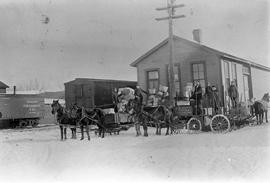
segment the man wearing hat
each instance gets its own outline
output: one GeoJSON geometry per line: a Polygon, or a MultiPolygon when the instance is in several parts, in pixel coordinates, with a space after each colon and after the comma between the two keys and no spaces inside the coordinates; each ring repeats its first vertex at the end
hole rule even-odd
{"type": "Polygon", "coordinates": [[[228,89],[228,94],[232,102],[232,107],[235,108],[237,104],[238,96],[239,96],[237,88],[235,84],[235,81],[231,81],[231,84],[229,88],[228,89]]]}

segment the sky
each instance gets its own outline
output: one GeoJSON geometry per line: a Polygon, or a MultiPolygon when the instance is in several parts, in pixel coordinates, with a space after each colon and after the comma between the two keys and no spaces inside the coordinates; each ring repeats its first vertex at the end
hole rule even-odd
{"type": "MultiPolygon", "coordinates": [[[[0,80],[10,86],[16,85],[21,88],[38,83],[38,87],[48,91],[64,90],[64,82],[83,77],[90,78],[132,80],[137,80],[137,70],[129,65],[139,57],[168,36],[168,21],[156,21],[155,18],[167,16],[165,11],[156,11],[155,8],[167,5],[167,0],[55,0],[0,0],[0,80]]],[[[185,7],[175,10],[178,15],[185,14],[186,18],[174,20],[174,34],[192,41],[192,30],[198,28],[202,29],[202,44],[251,61],[270,67],[269,47],[270,33],[269,10],[270,0],[176,0],[176,4],[185,4],[185,7]]]]}

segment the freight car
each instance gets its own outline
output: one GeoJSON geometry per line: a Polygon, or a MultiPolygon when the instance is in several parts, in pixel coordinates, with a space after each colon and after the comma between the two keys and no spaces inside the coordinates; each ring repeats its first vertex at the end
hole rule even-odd
{"type": "Polygon", "coordinates": [[[0,94],[0,126],[1,128],[6,127],[21,127],[21,128],[25,127],[29,125],[33,127],[35,127],[38,125],[39,121],[44,115],[44,99],[38,95],[30,94],[32,95],[20,94],[0,94]]]}
{"type": "Polygon", "coordinates": [[[98,79],[82,78],[75,78],[77,79],[65,83],[65,95],[66,107],[68,108],[72,107],[72,105],[76,103],[77,105],[82,106],[86,108],[100,107],[101,108],[109,108],[114,107],[110,104],[113,104],[112,97],[112,92],[114,88],[130,87],[131,88],[135,89],[137,82],[133,81],[113,80],[98,79]]]}

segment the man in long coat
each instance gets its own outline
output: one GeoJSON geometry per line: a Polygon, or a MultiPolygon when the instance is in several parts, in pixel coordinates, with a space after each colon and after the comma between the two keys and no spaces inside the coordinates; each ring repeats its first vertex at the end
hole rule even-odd
{"type": "Polygon", "coordinates": [[[237,88],[235,84],[235,81],[232,81],[230,87],[228,89],[228,94],[232,102],[232,106],[234,109],[237,105],[238,96],[239,96],[237,88]]]}
{"type": "Polygon", "coordinates": [[[148,92],[144,91],[142,88],[141,89],[139,85],[137,85],[134,93],[135,97],[139,102],[139,103],[142,107],[143,99],[143,94],[141,93],[144,93],[148,95],[148,92]]]}
{"type": "Polygon", "coordinates": [[[202,110],[201,107],[202,93],[202,89],[199,81],[195,81],[195,86],[194,86],[192,94],[191,99],[195,100],[196,104],[196,114],[201,114],[202,110]]]}
{"type": "Polygon", "coordinates": [[[202,89],[200,84],[199,81],[195,81],[195,85],[193,89],[193,92],[191,98],[192,99],[196,100],[197,105],[200,105],[201,104],[202,94],[202,89]]]}

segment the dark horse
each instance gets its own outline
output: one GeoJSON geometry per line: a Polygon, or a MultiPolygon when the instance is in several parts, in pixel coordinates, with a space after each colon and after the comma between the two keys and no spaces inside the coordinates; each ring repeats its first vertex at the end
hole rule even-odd
{"type": "Polygon", "coordinates": [[[85,139],[84,138],[84,128],[86,129],[86,133],[88,138],[88,140],[90,140],[90,136],[89,131],[90,130],[89,126],[92,125],[96,125],[98,126],[99,136],[103,138],[104,138],[105,128],[104,124],[105,118],[105,116],[102,110],[103,109],[95,108],[92,110],[87,110],[84,108],[78,107],[77,110],[77,114],[76,118],[81,130],[81,140],[85,139]]]}
{"type": "Polygon", "coordinates": [[[270,102],[269,97],[270,99],[269,94],[270,93],[266,93],[266,95],[265,93],[261,100],[257,101],[255,101],[252,107],[253,107],[256,117],[257,120],[257,124],[262,124],[263,122],[263,117],[265,113],[266,121],[267,123],[268,121],[267,116],[268,104],[269,100],[270,102]]]}
{"type": "Polygon", "coordinates": [[[76,139],[76,121],[75,117],[77,116],[73,116],[72,113],[65,110],[58,101],[59,100],[53,100],[53,103],[51,104],[52,110],[53,111],[51,111],[53,115],[56,114],[57,114],[56,118],[60,128],[61,138],[61,140],[66,139],[67,139],[66,134],[66,130],[69,126],[72,132],[72,139],[76,139]]]}
{"type": "Polygon", "coordinates": [[[167,129],[166,134],[167,136],[169,133],[170,124],[172,120],[172,113],[166,106],[162,105],[160,105],[156,107],[142,107],[137,99],[130,99],[128,103],[126,107],[126,108],[129,113],[133,118],[135,122],[135,127],[137,135],[137,136],[141,135],[140,129],[140,125],[142,125],[144,130],[144,136],[148,136],[147,127],[149,121],[152,121],[156,128],[156,133],[157,135],[161,135],[161,131],[162,125],[166,124],[165,125],[167,129]]]}

